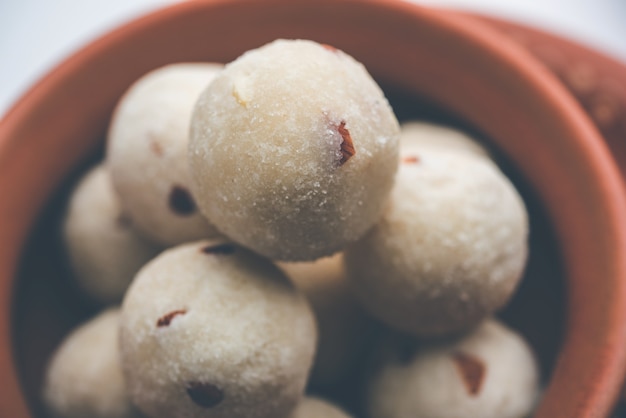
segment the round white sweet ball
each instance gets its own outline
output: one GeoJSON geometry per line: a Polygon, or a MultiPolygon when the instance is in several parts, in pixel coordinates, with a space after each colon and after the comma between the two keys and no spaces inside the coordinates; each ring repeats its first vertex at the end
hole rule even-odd
{"type": "Polygon", "coordinates": [[[113,189],[108,171],[104,165],[98,165],[87,173],[78,184],[70,198],[63,226],[63,235],[71,266],[74,272],[79,287],[93,298],[103,303],[119,303],[136,272],[160,251],[158,247],[141,237],[133,227],[133,221],[121,208],[118,198],[113,189]]]}
{"type": "Polygon", "coordinates": [[[272,418],[288,416],[302,396],[312,362],[316,343],[316,324],[306,299],[271,262],[247,250],[222,242],[203,241],[179,246],[166,251],[149,263],[140,271],[131,285],[123,302],[121,324],[121,342],[122,362],[132,400],[150,418],[190,417],[217,418],[272,418]]]}
{"type": "Polygon", "coordinates": [[[441,418],[461,418],[470,417],[493,418],[521,418],[529,416],[536,403],[539,391],[539,372],[537,363],[530,349],[521,336],[495,320],[487,320],[471,333],[459,340],[451,343],[421,347],[406,363],[391,361],[384,365],[370,383],[368,393],[369,413],[372,418],[434,417],[441,418]]]}
{"type": "Polygon", "coordinates": [[[464,132],[448,126],[422,121],[411,121],[401,124],[401,130],[400,143],[402,156],[406,155],[407,158],[411,158],[413,153],[418,153],[424,148],[443,151],[447,153],[459,153],[480,158],[490,158],[489,153],[485,147],[473,138],[464,132]]]}
{"type": "Polygon", "coordinates": [[[190,119],[194,104],[201,92],[221,69],[223,65],[202,63],[186,63],[169,65],[150,72],[132,85],[117,105],[110,127],[107,143],[107,163],[111,171],[114,186],[120,196],[123,207],[135,221],[137,227],[142,233],[156,242],[165,245],[173,245],[198,239],[216,237],[218,233],[198,210],[190,188],[190,178],[187,153],[190,119]]]}
{"type": "Polygon", "coordinates": [[[349,287],[343,262],[343,252],[333,256],[322,258],[313,262],[279,263],[279,267],[283,269],[289,277],[306,296],[316,316],[319,334],[317,350],[309,384],[328,387],[338,383],[358,367],[359,361],[363,359],[370,341],[373,337],[371,319],[365,313],[355,299],[349,287]]]}
{"type": "Polygon", "coordinates": [[[140,414],[132,405],[127,393],[119,356],[118,341],[119,309],[115,308],[105,311],[72,332],[55,352],[49,365],[44,384],[44,402],[51,415],[58,418],[140,418],[140,414]]]}
{"type": "Polygon", "coordinates": [[[457,332],[475,325],[501,307],[509,300],[522,276],[527,256],[528,220],[524,204],[514,187],[491,161],[457,153],[447,153],[423,149],[415,159],[401,164],[393,191],[382,219],[364,237],[346,250],[345,256],[349,280],[356,295],[370,312],[391,327],[418,336],[439,335],[457,332]]]}
{"type": "Polygon", "coordinates": [[[305,397],[300,402],[289,418],[350,418],[350,416],[342,410],[336,406],[318,398],[312,397],[305,397]]]}
{"type": "Polygon", "coordinates": [[[399,125],[384,95],[362,65],[343,52],[310,41],[298,40],[278,40],[255,50],[249,51],[225,67],[202,94],[193,113],[189,153],[195,194],[202,212],[228,237],[272,259],[288,261],[309,261],[332,254],[359,238],[379,217],[385,200],[391,189],[397,167],[399,125]]]}

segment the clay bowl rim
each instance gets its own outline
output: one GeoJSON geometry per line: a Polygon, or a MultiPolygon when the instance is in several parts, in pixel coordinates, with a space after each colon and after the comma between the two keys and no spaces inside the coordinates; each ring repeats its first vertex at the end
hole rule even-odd
{"type": "MultiPolygon", "coordinates": [[[[567,138],[567,148],[572,157],[586,163],[582,169],[590,175],[583,186],[597,200],[593,203],[601,210],[592,213],[599,219],[594,224],[604,232],[600,244],[609,254],[607,298],[612,301],[603,313],[607,332],[600,335],[594,334],[594,326],[576,311],[581,306],[580,283],[572,279],[567,286],[572,286],[567,315],[569,324],[564,345],[544,402],[539,411],[538,416],[597,416],[607,413],[616,398],[625,361],[626,333],[624,323],[626,316],[626,279],[626,260],[619,259],[626,249],[626,198],[616,165],[597,131],[575,100],[555,78],[523,49],[494,30],[466,16],[425,8],[399,0],[343,0],[339,3],[405,16],[412,21],[432,26],[497,62],[518,77],[518,83],[526,88],[533,99],[555,119],[554,123],[567,138]],[[576,378],[575,364],[581,357],[577,344],[581,343],[596,369],[584,364],[586,380],[581,383],[562,384],[576,378]],[[587,385],[577,390],[580,398],[570,399],[564,388],[587,385]],[[587,342],[597,336],[603,343],[587,342]],[[560,386],[553,384],[558,379],[560,386]]],[[[9,110],[0,124],[0,190],[8,196],[18,196],[19,189],[12,180],[18,169],[10,162],[20,155],[20,132],[51,93],[105,51],[113,49],[129,37],[148,32],[174,17],[213,7],[253,7],[254,1],[205,0],[174,4],[134,20],[92,42],[65,60],[34,86],[9,110]]],[[[3,389],[0,393],[0,412],[12,411],[7,416],[28,416],[12,359],[11,332],[11,295],[16,266],[22,246],[39,210],[56,185],[54,180],[30,185],[37,191],[33,196],[14,200],[0,199],[0,296],[4,315],[0,323],[0,368],[6,371],[3,389]]],[[[568,275],[575,275],[579,261],[572,257],[578,248],[567,239],[571,236],[567,219],[571,211],[552,202],[548,209],[556,225],[559,242],[563,247],[568,275]]],[[[311,0],[295,2],[272,0],[264,3],[265,8],[277,5],[292,7],[316,3],[311,0]]],[[[318,1],[328,7],[331,0],[318,1]]]]}

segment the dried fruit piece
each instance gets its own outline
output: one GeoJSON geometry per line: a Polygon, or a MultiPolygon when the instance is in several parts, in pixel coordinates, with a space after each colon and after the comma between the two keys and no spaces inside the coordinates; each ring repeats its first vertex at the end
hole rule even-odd
{"type": "Polygon", "coordinates": [[[338,51],[338,49],[331,45],[322,43],[323,44],[320,44],[322,47],[332,52],[334,52],[338,51]]]}
{"type": "Polygon", "coordinates": [[[341,144],[341,149],[342,157],[339,162],[341,166],[342,165],[347,162],[350,158],[356,154],[356,152],[352,138],[348,129],[345,128],[346,122],[342,120],[337,129],[343,140],[341,144]]]}
{"type": "Polygon", "coordinates": [[[198,382],[192,382],[187,385],[187,393],[194,403],[204,408],[212,408],[221,403],[224,398],[224,394],[222,390],[213,384],[198,382]]]}
{"type": "Polygon", "coordinates": [[[414,155],[410,155],[412,156],[407,156],[402,158],[402,162],[406,164],[414,164],[419,162],[420,161],[419,157],[418,157],[414,155]]]}
{"type": "Polygon", "coordinates": [[[486,369],[483,361],[476,357],[459,351],[453,354],[453,360],[458,371],[469,394],[473,396],[477,396],[481,389],[484,380],[486,369]]]}
{"type": "Polygon", "coordinates": [[[132,220],[128,214],[124,212],[120,212],[117,218],[116,219],[116,223],[120,228],[127,229],[132,227],[132,220]]]}
{"type": "Polygon", "coordinates": [[[171,322],[174,317],[179,315],[183,315],[187,313],[187,310],[183,309],[179,309],[181,310],[176,310],[169,313],[158,319],[157,323],[157,327],[160,327],[169,326],[171,322]]]}
{"type": "Polygon", "coordinates": [[[154,140],[153,139],[150,143],[150,147],[153,153],[158,156],[161,157],[164,155],[163,147],[161,145],[158,141],[154,140]]]}
{"type": "Polygon", "coordinates": [[[181,186],[175,185],[171,190],[169,197],[169,205],[172,210],[176,213],[181,216],[188,216],[193,214],[196,210],[196,206],[194,201],[189,191],[185,188],[181,186]]]}
{"type": "Polygon", "coordinates": [[[206,254],[227,255],[233,254],[236,250],[235,246],[228,244],[221,244],[217,245],[209,245],[202,248],[202,252],[206,254]]]}

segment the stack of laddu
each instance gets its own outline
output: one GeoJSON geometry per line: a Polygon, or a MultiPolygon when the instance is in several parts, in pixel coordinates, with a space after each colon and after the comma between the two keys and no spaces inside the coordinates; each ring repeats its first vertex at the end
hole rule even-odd
{"type": "Polygon", "coordinates": [[[280,418],[344,418],[350,415],[329,402],[306,395],[306,388],[329,387],[362,375],[362,412],[372,418],[437,417],[523,418],[531,412],[539,393],[538,368],[524,339],[491,316],[508,302],[522,275],[527,256],[528,219],[522,199],[482,146],[458,131],[425,123],[411,123],[400,127],[386,97],[362,65],[339,49],[309,41],[279,40],[246,53],[226,66],[204,63],[172,64],[147,74],[130,87],[117,106],[109,129],[105,161],[81,179],[69,202],[64,227],[67,248],[79,285],[91,299],[111,307],[70,334],[51,358],[42,396],[54,417],[129,418],[133,417],[280,418]]]}

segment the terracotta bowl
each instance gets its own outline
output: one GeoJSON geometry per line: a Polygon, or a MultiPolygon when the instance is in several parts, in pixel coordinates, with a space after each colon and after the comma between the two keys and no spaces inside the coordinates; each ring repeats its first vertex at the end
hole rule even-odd
{"type": "Polygon", "coordinates": [[[548,33],[513,23],[477,15],[473,15],[474,18],[484,22],[506,35],[522,46],[554,73],[591,117],[603,136],[622,173],[622,177],[626,177],[626,64],[578,44],[548,33]]]}
{"type": "Polygon", "coordinates": [[[101,155],[102,143],[111,112],[118,98],[131,83],[147,71],[171,62],[204,60],[228,62],[246,50],[278,38],[309,38],[341,48],[363,62],[384,88],[400,119],[425,118],[461,126],[483,138],[494,150],[508,175],[514,180],[527,202],[531,219],[531,255],[526,278],[510,306],[501,314],[505,320],[525,334],[535,349],[543,367],[546,389],[537,417],[606,417],[617,396],[626,354],[626,256],[626,199],[616,165],[588,116],[552,74],[515,43],[473,19],[461,15],[420,8],[401,1],[369,0],[242,0],[213,0],[181,3],[135,21],[103,37],[72,56],[30,90],[0,124],[0,364],[0,417],[44,416],[39,401],[42,373],[51,352],[69,329],[95,311],[74,292],[58,237],[58,223],[69,186],[83,167],[101,155]]]}

